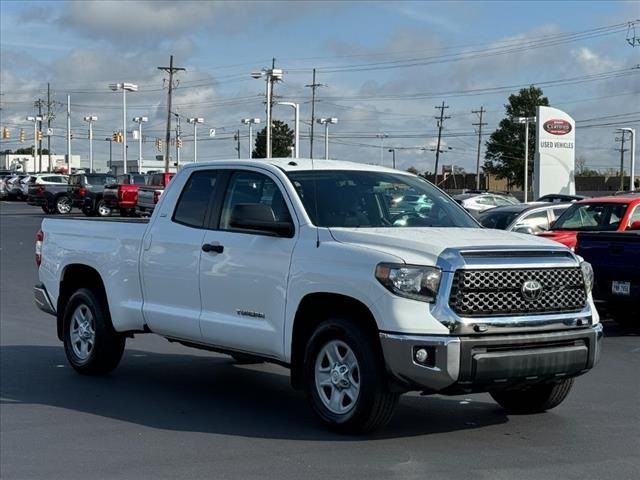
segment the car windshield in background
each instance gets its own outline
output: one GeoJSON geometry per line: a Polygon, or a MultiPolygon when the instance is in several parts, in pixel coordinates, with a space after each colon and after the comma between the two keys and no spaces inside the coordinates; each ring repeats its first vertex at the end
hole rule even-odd
{"type": "Polygon", "coordinates": [[[112,176],[96,175],[86,175],[86,181],[87,185],[104,185],[117,183],[117,179],[112,176]]]}
{"type": "Polygon", "coordinates": [[[555,223],[553,230],[576,230],[585,231],[589,230],[598,231],[616,231],[620,222],[623,217],[628,204],[618,203],[600,203],[582,203],[574,204],[565,211],[555,223]]]}
{"type": "Polygon", "coordinates": [[[518,211],[510,211],[494,212],[490,211],[486,213],[480,214],[479,219],[480,224],[486,228],[499,229],[505,230],[522,212],[518,211]]]}
{"type": "Polygon", "coordinates": [[[360,227],[364,228],[385,227],[464,227],[479,228],[478,224],[448,196],[427,182],[412,176],[385,172],[337,171],[318,170],[291,172],[287,173],[314,225],[325,227],[360,227]]]}

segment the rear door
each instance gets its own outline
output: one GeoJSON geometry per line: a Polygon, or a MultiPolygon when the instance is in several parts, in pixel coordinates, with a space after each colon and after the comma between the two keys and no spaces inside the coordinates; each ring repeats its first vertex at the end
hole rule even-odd
{"type": "Polygon", "coordinates": [[[214,170],[201,170],[192,173],[186,180],[173,210],[159,212],[145,235],[141,263],[144,298],[143,311],[147,322],[152,331],[167,336],[195,341],[201,340],[199,320],[201,308],[199,281],[199,269],[201,250],[206,232],[205,227],[211,206],[211,201],[218,185],[218,173],[214,170]]]}
{"type": "Polygon", "coordinates": [[[298,225],[292,220],[293,210],[286,192],[278,179],[267,172],[247,169],[234,171],[229,178],[224,200],[219,202],[222,206],[219,219],[214,218],[213,229],[205,233],[204,243],[212,247],[201,255],[200,270],[200,287],[202,294],[201,327],[204,341],[209,344],[280,358],[283,352],[283,335],[286,295],[291,256],[296,242],[296,234],[289,238],[233,228],[230,224],[231,214],[237,204],[258,204],[270,206],[274,220],[298,225]]]}

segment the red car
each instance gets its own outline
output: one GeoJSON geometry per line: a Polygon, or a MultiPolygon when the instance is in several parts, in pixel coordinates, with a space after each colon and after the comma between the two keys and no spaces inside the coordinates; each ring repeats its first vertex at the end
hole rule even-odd
{"type": "Polygon", "coordinates": [[[573,203],[552,225],[550,229],[537,235],[557,241],[573,249],[576,245],[578,232],[593,231],[599,231],[622,232],[628,230],[640,230],[640,194],[634,193],[629,193],[612,196],[600,197],[587,199],[573,203]]]}
{"type": "Polygon", "coordinates": [[[117,183],[108,185],[104,187],[103,199],[106,205],[111,209],[119,209],[122,216],[130,216],[134,214],[137,204],[139,186],[147,183],[148,176],[140,174],[126,174],[117,176],[117,183]]]}

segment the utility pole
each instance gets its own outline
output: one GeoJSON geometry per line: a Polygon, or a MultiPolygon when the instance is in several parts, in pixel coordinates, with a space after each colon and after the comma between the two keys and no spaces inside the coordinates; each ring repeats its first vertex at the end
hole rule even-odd
{"type": "MultiPolygon", "coordinates": [[[[173,114],[176,116],[176,138],[175,142],[176,150],[176,166],[179,167],[180,165],[180,152],[182,139],[181,141],[180,119],[180,116],[176,113],[173,114]]],[[[166,160],[165,162],[165,167],[166,165],[166,160]]]]}
{"type": "Polygon", "coordinates": [[[51,134],[50,136],[51,128],[51,122],[52,118],[51,109],[50,88],[50,84],[48,81],[47,86],[47,138],[48,160],[48,170],[49,172],[53,171],[51,151],[51,134]]]}
{"type": "Polygon", "coordinates": [[[476,179],[476,190],[480,190],[480,159],[482,136],[482,127],[488,124],[482,121],[483,119],[483,114],[487,111],[481,106],[480,110],[473,110],[472,113],[479,114],[479,123],[472,123],[473,126],[478,126],[478,138],[477,157],[476,172],[477,170],[476,179]]]}
{"type": "Polygon", "coordinates": [[[168,148],[170,144],[171,124],[171,117],[173,85],[173,74],[179,71],[186,71],[186,69],[181,67],[173,67],[173,54],[170,57],[170,63],[169,67],[156,67],[159,69],[169,73],[168,92],[168,101],[167,120],[165,141],[165,145],[167,145],[165,152],[165,173],[169,173],[169,163],[170,149],[168,148]]]}
{"type": "Polygon", "coordinates": [[[445,105],[445,102],[443,101],[441,106],[436,106],[435,109],[440,109],[440,113],[439,117],[434,117],[438,120],[437,124],[438,128],[438,136],[436,148],[436,155],[434,173],[434,183],[437,187],[438,171],[438,167],[440,150],[442,129],[444,120],[450,118],[450,116],[444,116],[444,110],[450,107],[445,105]]]}
{"type": "MultiPolygon", "coordinates": [[[[38,132],[42,132],[42,107],[45,100],[38,98],[34,105],[38,108],[38,116],[41,120],[39,122],[38,128],[38,132]]],[[[37,136],[37,148],[39,151],[39,162],[38,171],[42,173],[42,143],[41,134],[37,136]]],[[[35,157],[34,160],[35,162],[35,157]]]]}
{"type": "Polygon", "coordinates": [[[71,110],[70,95],[67,95],[67,160],[66,165],[68,174],[71,174],[71,166],[70,168],[71,160],[71,110]]]}
{"type": "Polygon", "coordinates": [[[239,128],[236,132],[235,138],[237,143],[236,147],[238,160],[239,159],[241,158],[240,147],[240,132],[239,128]]]}
{"type": "MultiPolygon", "coordinates": [[[[625,140],[625,135],[626,131],[621,131],[621,136],[618,140],[621,142],[621,146],[619,150],[620,152],[620,191],[624,191],[624,152],[628,150],[624,148],[625,140]]],[[[633,190],[633,187],[630,189],[633,190]]],[[[632,181],[633,183],[633,178],[632,181]]]]}
{"type": "Polygon", "coordinates": [[[312,102],[311,119],[310,142],[310,158],[313,159],[314,130],[315,118],[316,89],[319,87],[327,86],[316,82],[316,70],[314,67],[313,72],[313,76],[312,83],[304,86],[312,89],[312,102]]]}

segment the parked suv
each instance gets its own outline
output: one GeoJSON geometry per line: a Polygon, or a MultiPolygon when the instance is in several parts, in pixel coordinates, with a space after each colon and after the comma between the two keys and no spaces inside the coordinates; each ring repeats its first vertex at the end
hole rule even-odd
{"type": "Polygon", "coordinates": [[[72,204],[72,206],[81,209],[84,214],[88,216],[93,216],[97,214],[101,216],[108,216],[111,212],[110,208],[105,204],[103,197],[104,186],[108,184],[116,183],[116,177],[110,174],[83,174],[74,174],[70,176],[68,189],[72,204]]]}

